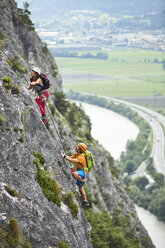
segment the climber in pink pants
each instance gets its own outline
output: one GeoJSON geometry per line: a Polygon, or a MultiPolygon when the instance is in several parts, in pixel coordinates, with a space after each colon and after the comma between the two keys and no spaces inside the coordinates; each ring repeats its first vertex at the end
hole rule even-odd
{"type": "Polygon", "coordinates": [[[49,93],[48,89],[50,86],[49,80],[47,79],[46,75],[41,73],[40,69],[36,67],[35,66],[32,70],[30,81],[31,81],[30,86],[29,85],[28,90],[33,89],[38,93],[38,96],[35,100],[38,105],[40,109],[40,111],[42,115],[42,120],[45,125],[46,123],[46,117],[45,108],[46,104],[45,102],[48,98],[49,97],[49,93]]]}

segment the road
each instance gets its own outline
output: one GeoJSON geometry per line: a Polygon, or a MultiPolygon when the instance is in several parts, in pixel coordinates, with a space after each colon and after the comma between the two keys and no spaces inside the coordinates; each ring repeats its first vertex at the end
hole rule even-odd
{"type": "MultiPolygon", "coordinates": [[[[149,123],[153,131],[153,145],[151,155],[151,157],[153,157],[155,169],[159,172],[165,175],[165,155],[164,157],[165,145],[164,147],[165,142],[163,130],[162,126],[164,126],[165,128],[165,117],[164,117],[158,113],[145,107],[129,102],[122,100],[121,100],[114,98],[110,98],[106,98],[109,99],[115,102],[125,104],[135,111],[149,123]]],[[[147,161],[144,161],[137,170],[136,176],[140,176],[145,175],[145,169],[147,165],[147,161]]]]}

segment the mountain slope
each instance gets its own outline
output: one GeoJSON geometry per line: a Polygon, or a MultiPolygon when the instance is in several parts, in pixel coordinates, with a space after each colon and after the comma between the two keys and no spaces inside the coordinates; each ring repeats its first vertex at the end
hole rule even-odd
{"type": "MultiPolygon", "coordinates": [[[[65,118],[54,108],[54,89],[62,92],[62,84],[56,63],[46,47],[40,40],[38,36],[35,32],[32,24],[25,14],[19,11],[14,1],[10,0],[2,0],[0,3],[0,63],[0,152],[0,159],[1,163],[0,172],[0,248],[17,247],[33,247],[41,248],[66,247],[78,248],[79,247],[88,248],[92,247],[89,234],[92,230],[90,225],[87,220],[83,209],[81,206],[79,195],[74,180],[71,176],[70,171],[69,164],[66,164],[60,156],[61,147],[65,148],[66,152],[70,154],[74,152],[74,148],[77,143],[81,141],[88,142],[88,146],[95,156],[96,166],[89,179],[88,185],[88,189],[95,199],[90,210],[100,213],[102,210],[106,210],[111,218],[117,221],[125,217],[128,221],[123,225],[123,229],[127,236],[123,236],[124,242],[130,239],[136,243],[136,247],[150,248],[154,247],[146,231],[138,219],[135,210],[133,203],[128,197],[124,189],[118,172],[113,163],[112,157],[94,140],[90,142],[87,137],[77,137],[65,118]],[[35,102],[33,93],[27,90],[27,84],[25,80],[29,77],[32,65],[37,65],[48,75],[52,83],[49,105],[52,112],[55,128],[54,130],[50,119],[48,129],[40,119],[40,112],[35,102]]],[[[81,128],[86,131],[88,128],[84,121],[81,128]]],[[[59,104],[62,106],[62,99],[59,104]]],[[[82,112],[79,109],[77,113],[82,112]]]]}

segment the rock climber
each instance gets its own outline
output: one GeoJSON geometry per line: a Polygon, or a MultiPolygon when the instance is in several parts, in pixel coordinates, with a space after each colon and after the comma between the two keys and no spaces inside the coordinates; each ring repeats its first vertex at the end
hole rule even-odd
{"type": "Polygon", "coordinates": [[[87,146],[83,143],[81,143],[77,145],[75,150],[77,151],[71,156],[69,156],[63,153],[61,153],[61,157],[64,159],[68,160],[70,162],[75,163],[76,167],[77,167],[77,171],[72,172],[73,177],[76,179],[77,179],[77,184],[79,188],[79,191],[83,199],[82,205],[89,205],[89,203],[88,203],[85,191],[83,188],[84,182],[85,182],[85,178],[88,177],[87,167],[87,163],[85,157],[82,153],[83,153],[87,150],[87,146]]]}
{"type": "Polygon", "coordinates": [[[28,90],[33,89],[38,93],[38,97],[35,100],[38,105],[39,106],[42,117],[42,120],[45,125],[46,123],[46,113],[45,108],[46,104],[45,102],[48,98],[49,97],[49,93],[48,89],[45,89],[43,82],[43,76],[41,76],[41,70],[39,68],[35,67],[32,69],[30,81],[30,87],[29,85],[28,90]]]}

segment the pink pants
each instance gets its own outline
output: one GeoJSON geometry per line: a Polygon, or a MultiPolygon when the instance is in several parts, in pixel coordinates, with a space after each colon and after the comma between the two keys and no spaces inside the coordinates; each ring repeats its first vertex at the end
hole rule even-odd
{"type": "MultiPolygon", "coordinates": [[[[42,116],[45,115],[45,109],[46,103],[44,102],[48,99],[49,95],[49,91],[45,92],[38,96],[39,97],[35,99],[35,100],[39,107],[41,112],[42,116]]],[[[46,123],[46,118],[42,120],[44,123],[45,125],[46,123]]]]}

